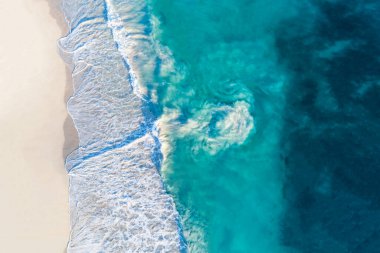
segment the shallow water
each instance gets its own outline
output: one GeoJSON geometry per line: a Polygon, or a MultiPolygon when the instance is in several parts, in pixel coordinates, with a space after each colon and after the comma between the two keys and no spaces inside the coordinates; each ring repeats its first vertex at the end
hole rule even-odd
{"type": "Polygon", "coordinates": [[[243,1],[194,1],[190,4],[186,1],[157,1],[153,9],[160,22],[162,43],[170,48],[176,61],[176,67],[182,71],[182,80],[172,82],[170,78],[160,94],[160,103],[164,106],[163,121],[171,127],[167,134],[172,150],[164,165],[164,176],[171,192],[176,198],[183,221],[185,236],[191,252],[281,252],[285,250],[281,243],[281,221],[285,206],[282,196],[284,170],[279,145],[283,123],[285,95],[288,87],[286,74],[277,63],[277,56],[273,50],[275,40],[274,36],[268,29],[276,26],[292,13],[281,14],[281,10],[288,5],[279,1],[270,6],[260,1],[249,4],[243,1]]]}

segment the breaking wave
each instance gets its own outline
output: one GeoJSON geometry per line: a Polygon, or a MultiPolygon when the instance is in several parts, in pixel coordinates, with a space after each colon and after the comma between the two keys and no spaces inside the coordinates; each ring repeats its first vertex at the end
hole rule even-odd
{"type": "Polygon", "coordinates": [[[70,30],[69,34],[59,41],[60,53],[72,70],[74,93],[68,102],[68,110],[76,126],[79,137],[79,148],[67,157],[66,166],[70,181],[70,197],[71,231],[68,252],[178,252],[186,250],[180,229],[178,214],[172,199],[165,189],[159,174],[160,164],[162,159],[155,121],[156,116],[151,112],[154,88],[153,74],[158,65],[159,59],[155,52],[150,35],[151,28],[148,10],[144,1],[130,1],[126,5],[124,1],[110,0],[63,0],[63,8],[70,30]]]}

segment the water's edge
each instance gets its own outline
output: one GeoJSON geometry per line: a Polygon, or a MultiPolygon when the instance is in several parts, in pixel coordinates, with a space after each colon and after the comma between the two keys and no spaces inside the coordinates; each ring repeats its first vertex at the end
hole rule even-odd
{"type": "MultiPolygon", "coordinates": [[[[127,22],[130,27],[138,29],[142,19],[134,17],[134,8],[141,8],[141,4],[123,9],[112,1],[81,1],[63,0],[62,9],[70,32],[59,41],[60,54],[72,71],[72,76],[74,92],[67,104],[67,110],[79,135],[79,147],[67,157],[65,166],[69,176],[71,231],[67,252],[99,252],[105,250],[111,252],[185,252],[185,244],[181,234],[178,214],[172,199],[166,192],[159,174],[162,157],[160,150],[161,146],[155,126],[155,117],[149,110],[150,102],[144,99],[136,87],[136,76],[133,64],[129,62],[129,56],[137,51],[133,48],[129,48],[131,40],[124,45],[126,34],[122,34],[127,22]],[[131,19],[119,18],[118,14],[129,15],[131,19]]],[[[137,37],[146,35],[144,29],[136,32],[137,37]]],[[[138,38],[131,42],[138,42],[138,38]]]]}

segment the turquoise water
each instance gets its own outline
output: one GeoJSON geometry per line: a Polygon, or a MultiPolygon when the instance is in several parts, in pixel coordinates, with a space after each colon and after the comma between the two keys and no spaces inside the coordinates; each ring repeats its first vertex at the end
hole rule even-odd
{"type": "Polygon", "coordinates": [[[160,34],[158,38],[161,44],[170,48],[175,61],[176,73],[181,73],[181,78],[170,76],[163,80],[165,84],[159,92],[159,104],[164,107],[163,117],[168,117],[175,112],[168,124],[172,126],[169,133],[172,149],[163,169],[164,178],[171,192],[175,197],[179,211],[183,219],[184,234],[191,252],[284,252],[280,240],[280,223],[284,209],[282,194],[283,169],[279,145],[279,134],[282,129],[282,118],[287,80],[278,64],[274,46],[273,30],[281,20],[292,15],[291,1],[275,1],[269,6],[266,1],[162,1],[154,1],[153,12],[159,21],[160,34]]]}

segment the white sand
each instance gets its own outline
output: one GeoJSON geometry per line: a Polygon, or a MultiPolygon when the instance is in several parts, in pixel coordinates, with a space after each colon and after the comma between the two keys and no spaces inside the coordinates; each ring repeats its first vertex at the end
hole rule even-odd
{"type": "Polygon", "coordinates": [[[0,252],[9,252],[64,253],[69,235],[68,184],[64,164],[63,148],[65,143],[64,132],[64,123],[67,116],[65,100],[66,76],[64,64],[57,53],[56,40],[62,35],[55,19],[51,16],[48,3],[44,0],[0,0],[0,22],[2,26],[0,37],[0,197],[0,252]]]}

